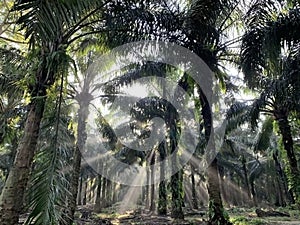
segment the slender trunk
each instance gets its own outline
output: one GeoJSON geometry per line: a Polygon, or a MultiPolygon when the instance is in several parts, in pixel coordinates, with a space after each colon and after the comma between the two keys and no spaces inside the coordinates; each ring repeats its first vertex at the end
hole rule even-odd
{"type": "Polygon", "coordinates": [[[195,169],[193,165],[191,164],[190,163],[191,169],[191,176],[192,192],[192,205],[194,209],[198,209],[198,201],[195,184],[195,169]]]}
{"type": "Polygon", "coordinates": [[[242,206],[244,207],[245,205],[243,199],[244,199],[243,194],[243,190],[241,188],[241,182],[239,177],[237,177],[237,187],[239,187],[239,192],[237,194],[237,199],[238,205],[242,206]]]}
{"type": "Polygon", "coordinates": [[[111,205],[111,199],[112,195],[111,191],[112,183],[109,179],[107,179],[107,183],[106,194],[106,207],[112,206],[111,205]]]}
{"type": "Polygon", "coordinates": [[[92,97],[89,93],[85,93],[83,92],[77,96],[75,97],[78,101],[79,105],[78,114],[77,141],[73,157],[73,169],[71,174],[70,185],[70,189],[71,197],[68,201],[68,211],[66,217],[66,224],[71,225],[72,225],[74,219],[74,215],[76,208],[76,204],[80,174],[81,164],[81,151],[83,150],[86,140],[87,137],[86,132],[86,121],[89,113],[89,109],[88,109],[91,99],[92,101],[92,97]]]}
{"type": "MultiPolygon", "coordinates": [[[[218,167],[217,158],[215,158],[208,167],[207,170],[208,179],[207,180],[208,185],[209,203],[209,219],[208,224],[213,225],[219,224],[226,225],[230,225],[232,224],[229,220],[225,214],[225,211],[222,203],[220,186],[219,179],[218,167]]],[[[205,137],[207,142],[209,146],[207,146],[207,151],[216,151],[214,144],[213,133],[213,128],[212,124],[213,124],[211,108],[207,99],[207,98],[202,91],[200,87],[198,87],[198,91],[200,98],[201,108],[201,112],[203,119],[204,123],[204,127],[205,137]]]]}
{"type": "Polygon", "coordinates": [[[253,198],[253,202],[256,207],[257,205],[257,198],[256,194],[254,181],[253,180],[250,184],[251,188],[251,193],[253,198]]]}
{"type": "Polygon", "coordinates": [[[98,175],[98,184],[96,196],[96,199],[94,211],[98,213],[101,212],[101,194],[102,180],[102,176],[100,175],[98,175]]]}
{"type": "Polygon", "coordinates": [[[82,173],[81,171],[80,180],[78,191],[77,201],[78,205],[82,205],[82,194],[83,180],[82,173]]]}
{"type": "MultiPolygon", "coordinates": [[[[147,190],[147,185],[148,187],[147,182],[144,186],[142,186],[141,201],[141,205],[145,205],[144,206],[146,210],[147,199],[145,198],[147,198],[146,194],[147,190]]],[[[147,177],[144,179],[146,179],[146,183],[147,181],[147,177]]]]}
{"type": "Polygon", "coordinates": [[[161,215],[166,215],[167,213],[167,194],[165,176],[165,160],[166,154],[165,141],[164,141],[159,144],[159,151],[161,164],[160,171],[160,176],[159,191],[158,210],[158,214],[161,215]]]}
{"type": "Polygon", "coordinates": [[[294,198],[293,197],[290,193],[288,189],[288,186],[286,176],[284,172],[278,159],[277,153],[274,153],[273,156],[273,158],[275,162],[276,171],[278,175],[279,180],[282,185],[283,189],[287,199],[290,204],[295,204],[294,198]]]}
{"type": "Polygon", "coordinates": [[[101,207],[104,208],[106,207],[106,192],[107,180],[104,176],[103,178],[102,185],[102,202],[101,207]]]}
{"type": "Polygon", "coordinates": [[[147,181],[146,181],[147,183],[145,193],[145,200],[146,198],[145,205],[146,209],[149,209],[150,207],[149,195],[150,179],[150,171],[148,168],[146,171],[146,177],[147,181]]]}
{"type": "Polygon", "coordinates": [[[224,167],[220,166],[220,163],[218,166],[220,179],[221,193],[221,197],[224,203],[225,201],[229,206],[230,204],[230,202],[228,196],[230,196],[230,200],[234,199],[234,195],[230,195],[229,193],[228,186],[228,176],[226,179],[226,172],[224,167]]]}
{"type": "Polygon", "coordinates": [[[293,192],[295,197],[295,201],[299,203],[300,205],[300,181],[299,176],[300,178],[300,173],[298,168],[297,161],[294,150],[291,128],[288,121],[288,117],[280,115],[281,116],[276,117],[282,137],[282,141],[284,146],[285,151],[286,151],[289,164],[290,170],[291,175],[290,180],[293,192]]]}
{"type": "Polygon", "coordinates": [[[93,201],[93,197],[94,185],[94,181],[95,179],[94,178],[90,180],[90,183],[88,191],[88,203],[92,203],[93,201]]]}
{"type": "Polygon", "coordinates": [[[88,181],[88,177],[87,175],[85,182],[84,180],[83,190],[83,194],[82,205],[86,205],[87,201],[87,195],[88,181]]]}
{"type": "Polygon", "coordinates": [[[154,151],[151,157],[150,166],[151,164],[151,171],[150,169],[151,177],[151,188],[150,207],[150,211],[155,212],[155,200],[154,202],[155,198],[155,172],[154,168],[155,162],[155,151],[154,151]]]}
{"type": "Polygon", "coordinates": [[[277,186],[276,191],[277,189],[276,200],[275,205],[277,206],[284,207],[286,205],[284,200],[282,188],[279,177],[277,175],[276,177],[276,181],[274,181],[274,184],[275,188],[277,184],[277,186]]]}
{"type": "Polygon", "coordinates": [[[251,192],[249,183],[248,174],[247,168],[246,165],[246,160],[244,155],[242,158],[242,166],[244,175],[244,179],[245,187],[247,191],[248,199],[249,200],[245,202],[248,202],[247,206],[251,200],[251,192]]]}
{"type": "MultiPolygon", "coordinates": [[[[23,137],[18,146],[17,151],[15,158],[14,163],[10,171],[4,187],[0,197],[0,225],[14,225],[18,224],[18,218],[20,213],[22,209],[24,196],[25,191],[29,177],[32,164],[36,149],[39,132],[40,123],[42,118],[46,101],[46,86],[41,83],[37,83],[36,94],[32,95],[30,107],[25,125],[23,137]]],[[[38,72],[39,78],[42,79],[48,73],[38,72]]],[[[48,75],[51,77],[53,74],[48,75]]]]}
{"type": "Polygon", "coordinates": [[[117,188],[117,183],[114,183],[113,190],[113,203],[114,205],[117,201],[117,198],[118,194],[117,194],[119,190],[117,188]]]}
{"type": "Polygon", "coordinates": [[[286,198],[289,202],[290,201],[289,194],[287,190],[288,190],[286,184],[284,177],[284,174],[279,161],[278,158],[278,153],[277,151],[273,153],[273,157],[276,171],[277,176],[277,180],[280,191],[280,193],[282,201],[281,206],[286,206],[286,198]],[[285,198],[284,196],[284,192],[286,196],[285,198]]]}

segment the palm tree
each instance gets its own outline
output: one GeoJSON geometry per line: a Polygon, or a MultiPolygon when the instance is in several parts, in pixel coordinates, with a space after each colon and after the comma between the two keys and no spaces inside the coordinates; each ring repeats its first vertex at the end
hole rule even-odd
{"type": "MultiPolygon", "coordinates": [[[[224,38],[224,32],[234,21],[235,11],[238,5],[239,1],[190,1],[184,10],[179,10],[183,7],[176,7],[176,4],[164,4],[157,7],[159,9],[156,13],[152,8],[142,5],[142,7],[135,7],[129,12],[125,12],[126,15],[130,14],[128,23],[123,23],[124,28],[127,26],[132,28],[131,33],[123,33],[123,42],[129,41],[153,38],[165,41],[172,41],[184,46],[191,50],[201,57],[210,67],[220,79],[221,84],[225,78],[218,68],[221,59],[226,58],[226,46],[233,42],[223,42],[224,38]],[[138,26],[134,21],[138,21],[138,26]],[[142,12],[144,16],[140,16],[142,12]]],[[[116,24],[120,24],[118,17],[109,21],[114,28],[116,24]]],[[[218,198],[217,202],[220,202],[219,194],[215,194],[215,197],[218,198]]],[[[217,184],[214,189],[216,191],[219,189],[217,184]]],[[[120,34],[113,31],[112,35],[120,34]]],[[[210,115],[208,111],[202,114],[210,115]]],[[[215,173],[212,177],[217,177],[215,173]]],[[[218,214],[218,216],[223,217],[218,214]]]]}
{"type": "Polygon", "coordinates": [[[64,216],[64,212],[68,209],[65,201],[71,197],[69,190],[68,172],[66,168],[72,167],[70,159],[74,148],[74,138],[73,131],[69,127],[72,122],[70,115],[69,117],[71,107],[63,99],[63,91],[65,88],[63,85],[56,82],[51,91],[48,96],[42,121],[41,122],[41,130],[36,154],[28,187],[28,191],[26,193],[26,205],[29,209],[30,213],[25,224],[29,224],[33,222],[36,224],[58,224],[63,221],[64,216]]]}
{"type": "Polygon", "coordinates": [[[25,38],[29,38],[29,44],[30,50],[36,58],[38,62],[33,69],[32,80],[29,84],[30,101],[27,119],[25,124],[24,135],[19,143],[13,167],[10,172],[0,199],[0,224],[18,224],[18,216],[21,211],[25,188],[26,187],[37,144],[37,140],[39,135],[39,129],[44,110],[47,97],[47,89],[52,86],[57,78],[58,71],[62,71],[66,72],[68,64],[70,60],[66,53],[67,47],[74,41],[90,32],[81,30],[88,24],[92,24],[98,22],[98,17],[93,21],[88,21],[89,17],[100,11],[109,2],[91,1],[84,1],[74,0],[62,2],[58,1],[20,1],[15,1],[13,9],[20,15],[16,22],[24,30],[25,38]]]}
{"type": "MultiPolygon", "coordinates": [[[[29,60],[24,56],[22,52],[14,48],[3,47],[5,48],[0,48],[0,52],[2,57],[0,59],[0,83],[1,81],[0,90],[0,109],[1,113],[0,120],[1,127],[0,138],[0,144],[12,144],[11,142],[14,138],[13,136],[20,132],[23,124],[26,110],[25,104],[21,101],[24,94],[25,90],[23,83],[28,75],[30,64],[29,60]],[[10,129],[14,123],[16,127],[20,126],[20,129],[10,129]],[[18,116],[20,119],[19,121],[13,122],[13,120],[18,120],[18,116]]],[[[14,159],[15,152],[14,150],[11,155],[14,159]]]]}
{"type": "Polygon", "coordinates": [[[76,83],[80,88],[79,89],[74,87],[75,84],[70,84],[74,93],[72,93],[76,95],[74,97],[77,102],[79,106],[77,113],[78,121],[76,142],[76,146],[74,150],[73,159],[72,172],[70,180],[70,190],[72,197],[68,201],[68,209],[66,217],[66,224],[70,225],[73,223],[76,206],[78,190],[79,181],[81,169],[81,152],[84,148],[87,136],[86,133],[86,121],[88,117],[89,113],[89,108],[90,104],[93,99],[92,92],[93,84],[93,80],[94,76],[88,72],[88,67],[92,64],[93,60],[97,54],[90,49],[87,53],[86,61],[83,57],[77,59],[80,72],[83,77],[84,78],[80,79],[80,75],[74,76],[77,78],[76,83]]]}
{"type": "Polygon", "coordinates": [[[257,1],[252,7],[247,15],[246,32],[243,38],[241,53],[241,66],[245,75],[245,79],[250,88],[261,91],[259,98],[254,101],[250,113],[254,127],[261,112],[273,116],[277,122],[279,130],[281,134],[284,148],[287,154],[291,175],[290,182],[297,201],[299,202],[300,175],[294,150],[294,146],[289,119],[290,113],[299,111],[300,106],[299,102],[299,43],[300,37],[298,32],[300,22],[299,10],[296,6],[292,8],[284,5],[280,5],[281,1],[257,1]]]}

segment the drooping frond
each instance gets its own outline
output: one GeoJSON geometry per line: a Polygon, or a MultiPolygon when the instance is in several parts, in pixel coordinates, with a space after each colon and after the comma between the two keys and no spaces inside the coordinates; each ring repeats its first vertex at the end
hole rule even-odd
{"type": "Polygon", "coordinates": [[[299,41],[300,37],[298,30],[300,29],[300,23],[299,8],[290,9],[286,13],[280,12],[281,6],[272,1],[257,1],[247,15],[246,25],[248,27],[243,37],[243,40],[241,52],[241,67],[244,73],[246,82],[247,82],[250,88],[262,87],[268,83],[270,79],[277,78],[281,75],[282,69],[281,65],[282,51],[286,46],[290,46],[299,41]]]}
{"type": "Polygon", "coordinates": [[[162,63],[152,62],[141,62],[141,64],[139,65],[133,65],[129,66],[132,68],[124,68],[128,71],[125,71],[123,75],[118,76],[114,76],[108,81],[103,84],[101,84],[101,87],[105,93],[110,94],[117,93],[120,88],[135,83],[133,82],[137,80],[144,77],[154,76],[157,77],[166,77],[166,65],[162,63]]]}
{"type": "Polygon", "coordinates": [[[19,96],[23,94],[23,90],[22,89],[24,85],[23,83],[30,82],[28,79],[28,73],[30,73],[31,66],[32,66],[28,59],[23,55],[21,51],[13,48],[0,48],[0,94],[4,92],[10,95],[17,97],[18,92],[19,96]]]}
{"type": "MultiPolygon", "coordinates": [[[[0,48],[0,115],[0,144],[5,143],[9,148],[9,149],[13,148],[12,145],[15,140],[19,135],[23,127],[24,121],[26,118],[26,113],[27,109],[26,102],[21,100],[24,98],[25,90],[25,84],[30,82],[28,75],[29,75],[32,64],[19,50],[12,48],[0,48]]],[[[11,155],[12,158],[14,155],[11,155]]]]}
{"type": "Polygon", "coordinates": [[[21,29],[25,30],[25,38],[30,38],[30,44],[32,47],[38,44],[50,45],[49,48],[53,48],[52,44],[66,45],[69,44],[71,37],[84,27],[94,23],[99,22],[99,15],[95,16],[96,12],[100,12],[101,10],[109,1],[95,1],[89,0],[85,1],[77,0],[64,0],[66,1],[58,0],[48,1],[42,0],[38,1],[32,0],[17,0],[12,10],[22,12],[22,16],[18,19],[17,23],[21,25],[21,29]]]}
{"type": "Polygon", "coordinates": [[[242,102],[235,102],[230,108],[227,112],[226,117],[227,120],[226,133],[228,133],[237,128],[243,124],[249,122],[249,112],[251,108],[252,107],[247,104],[242,102]]]}
{"type": "Polygon", "coordinates": [[[71,164],[70,160],[75,144],[75,140],[72,132],[69,127],[71,121],[68,115],[69,109],[65,102],[64,103],[60,97],[55,101],[56,95],[51,95],[48,99],[45,114],[42,122],[39,140],[39,149],[35,157],[35,166],[29,188],[28,197],[30,199],[29,206],[30,214],[25,224],[30,224],[33,222],[38,225],[49,224],[53,225],[58,224],[63,221],[64,212],[66,211],[65,203],[67,198],[71,198],[69,191],[69,183],[67,176],[71,171],[71,164]]]}
{"type": "Polygon", "coordinates": [[[254,147],[254,151],[256,152],[260,151],[262,152],[266,150],[270,147],[270,143],[271,137],[273,133],[273,119],[270,117],[268,117],[264,122],[262,126],[261,130],[258,135],[257,141],[254,147]]]}

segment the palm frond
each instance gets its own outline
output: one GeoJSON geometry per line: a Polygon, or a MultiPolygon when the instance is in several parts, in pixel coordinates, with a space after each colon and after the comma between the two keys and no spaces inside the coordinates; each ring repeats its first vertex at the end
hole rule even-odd
{"type": "Polygon", "coordinates": [[[66,211],[66,198],[71,197],[69,191],[69,182],[66,175],[70,172],[67,168],[71,168],[71,163],[69,159],[71,158],[74,147],[74,139],[73,132],[68,129],[70,121],[68,114],[69,110],[67,105],[59,99],[55,101],[56,95],[53,95],[48,98],[46,110],[42,123],[41,133],[39,140],[39,150],[35,157],[35,166],[28,193],[30,214],[25,224],[58,224],[63,221],[64,212],[66,211]]]}
{"type": "Polygon", "coordinates": [[[131,65],[130,68],[124,68],[124,71],[125,70],[123,74],[119,76],[118,75],[114,76],[108,81],[104,83],[99,85],[103,90],[105,93],[110,94],[117,93],[117,90],[121,87],[123,87],[131,84],[135,81],[143,77],[153,76],[158,77],[166,77],[166,65],[162,63],[152,62],[141,62],[141,64],[137,65],[131,65]]]}
{"type": "MultiPolygon", "coordinates": [[[[52,46],[55,45],[66,45],[70,44],[71,40],[76,40],[77,38],[73,36],[80,30],[90,24],[99,22],[100,15],[97,15],[96,12],[100,12],[109,1],[95,1],[89,0],[85,1],[75,0],[69,0],[63,1],[59,0],[49,1],[42,0],[38,1],[32,0],[19,0],[15,2],[13,9],[14,10],[22,13],[21,17],[18,19],[17,24],[20,24],[22,30],[25,30],[25,39],[29,38],[30,47],[38,46],[42,43],[45,45],[49,45],[48,47],[51,53],[52,48],[58,48],[59,46],[52,46]]],[[[88,33],[79,34],[79,36],[83,36],[88,33]]],[[[66,46],[61,46],[63,49],[66,46]]],[[[100,31],[97,29],[96,33],[100,31]]]]}
{"type": "Polygon", "coordinates": [[[246,82],[247,82],[250,88],[262,87],[268,83],[270,78],[278,78],[282,72],[281,64],[282,50],[285,46],[292,46],[294,42],[299,42],[300,37],[299,32],[295,32],[300,28],[300,23],[299,8],[290,9],[286,12],[280,12],[281,6],[275,1],[260,1],[258,0],[254,8],[248,12],[246,24],[249,26],[243,37],[241,52],[241,67],[244,73],[246,82]]]}
{"type": "Polygon", "coordinates": [[[236,103],[232,104],[226,114],[227,124],[226,129],[226,133],[229,133],[237,128],[243,124],[244,124],[250,121],[250,117],[249,112],[251,108],[251,106],[243,102],[234,102],[236,103]]]}
{"type": "Polygon", "coordinates": [[[26,57],[20,50],[13,48],[0,48],[0,90],[2,94],[4,92],[18,99],[17,94],[18,93],[19,98],[22,97],[24,90],[24,85],[22,88],[22,82],[29,82],[25,80],[30,72],[30,70],[32,65],[26,57]]]}
{"type": "Polygon", "coordinates": [[[268,117],[264,122],[261,128],[261,130],[258,135],[256,145],[255,143],[254,150],[255,152],[259,152],[257,151],[263,152],[267,150],[270,146],[270,143],[271,137],[273,133],[273,119],[270,117],[268,117]]]}

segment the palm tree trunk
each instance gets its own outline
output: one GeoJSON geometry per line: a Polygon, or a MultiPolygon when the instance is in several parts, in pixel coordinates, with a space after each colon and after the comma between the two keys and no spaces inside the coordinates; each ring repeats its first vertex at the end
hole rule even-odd
{"type": "Polygon", "coordinates": [[[89,179],[87,175],[86,178],[85,177],[82,193],[83,191],[82,195],[83,193],[82,205],[86,205],[87,203],[87,195],[88,183],[88,179],[89,179]]]}
{"type": "Polygon", "coordinates": [[[276,180],[278,184],[279,198],[279,205],[282,206],[286,206],[286,200],[284,196],[284,185],[281,173],[282,173],[281,165],[280,164],[278,160],[277,153],[273,152],[273,156],[274,164],[276,172],[276,180]]]}
{"type": "Polygon", "coordinates": [[[113,203],[114,205],[117,201],[118,192],[119,190],[117,188],[117,183],[114,182],[113,185],[114,183],[113,188],[113,203]]]}
{"type": "MultiPolygon", "coordinates": [[[[233,225],[225,215],[225,211],[222,203],[220,186],[219,179],[218,167],[217,158],[215,158],[208,167],[207,172],[208,177],[207,181],[208,183],[209,205],[209,221],[208,221],[210,225],[220,224],[225,225],[233,225]]],[[[206,97],[202,91],[200,87],[198,87],[198,92],[200,97],[201,109],[201,113],[203,118],[204,124],[204,128],[205,136],[207,143],[210,141],[213,143],[212,149],[207,150],[210,151],[215,151],[214,147],[214,140],[210,140],[214,137],[210,135],[213,134],[213,129],[212,125],[213,123],[212,118],[211,107],[206,97]]]]}
{"type": "Polygon", "coordinates": [[[293,198],[290,194],[288,190],[288,187],[286,177],[283,170],[278,158],[278,152],[274,152],[273,154],[273,158],[275,163],[275,166],[279,182],[282,187],[285,194],[287,200],[290,204],[294,204],[295,203],[293,198]]]}
{"type": "Polygon", "coordinates": [[[209,224],[212,225],[220,224],[224,225],[231,224],[225,216],[224,214],[224,210],[221,197],[220,188],[219,178],[218,169],[217,159],[215,158],[212,162],[208,168],[208,181],[209,205],[209,224]]]}
{"type": "Polygon", "coordinates": [[[172,202],[172,206],[171,217],[175,219],[184,219],[184,215],[182,207],[183,207],[183,180],[182,178],[183,174],[183,170],[181,169],[173,175],[171,177],[171,186],[172,202]]]}
{"type": "Polygon", "coordinates": [[[81,150],[83,150],[86,140],[87,137],[86,132],[86,121],[89,113],[89,109],[88,109],[91,99],[92,101],[92,97],[90,94],[82,92],[81,94],[77,96],[78,101],[80,106],[78,110],[78,120],[77,137],[77,141],[73,157],[73,169],[71,174],[70,187],[71,198],[68,201],[68,211],[66,217],[66,221],[68,225],[72,225],[74,219],[74,215],[76,208],[76,202],[77,198],[79,181],[80,177],[81,161],[81,150]]]}
{"type": "Polygon", "coordinates": [[[170,106],[168,106],[167,111],[169,113],[169,117],[166,122],[169,129],[169,137],[170,143],[169,145],[170,151],[169,151],[172,156],[172,174],[170,182],[171,190],[172,202],[171,217],[177,219],[184,219],[184,215],[182,207],[183,207],[183,185],[182,183],[183,179],[181,179],[183,175],[183,173],[182,169],[179,169],[178,164],[179,164],[177,154],[177,147],[178,141],[177,137],[178,135],[177,120],[176,115],[174,109],[170,106]]]}
{"type": "Polygon", "coordinates": [[[146,172],[146,177],[147,181],[145,182],[147,182],[145,190],[145,208],[148,209],[150,208],[150,203],[149,198],[150,198],[149,194],[150,180],[150,169],[147,169],[146,172]]]}
{"type": "Polygon", "coordinates": [[[166,215],[167,213],[167,194],[165,178],[165,160],[166,154],[165,141],[164,141],[159,144],[159,149],[161,165],[160,170],[160,180],[161,180],[159,184],[159,192],[158,209],[158,214],[161,215],[166,215]]]}
{"type": "Polygon", "coordinates": [[[98,184],[96,196],[96,200],[95,204],[94,211],[97,213],[101,212],[101,194],[102,180],[102,176],[100,175],[98,175],[98,184]]]}
{"type": "Polygon", "coordinates": [[[251,189],[249,184],[248,173],[246,165],[246,159],[244,155],[242,157],[242,166],[244,175],[245,189],[246,187],[249,202],[247,201],[245,202],[249,203],[247,205],[250,203],[251,199],[251,192],[250,188],[251,189]]]}
{"type": "Polygon", "coordinates": [[[107,203],[106,202],[106,192],[107,180],[104,176],[103,178],[102,185],[102,202],[101,207],[104,208],[105,208],[107,203]]]}
{"type": "Polygon", "coordinates": [[[294,151],[293,141],[291,132],[291,128],[289,124],[287,116],[282,116],[278,118],[276,118],[277,120],[282,137],[282,141],[284,146],[285,151],[286,151],[290,169],[291,176],[290,179],[292,187],[296,202],[300,203],[300,178],[299,180],[300,175],[297,163],[297,160],[294,151]]]}
{"type": "Polygon", "coordinates": [[[154,150],[150,160],[152,161],[150,161],[151,169],[150,171],[151,175],[151,188],[150,207],[150,211],[155,212],[155,200],[154,202],[155,198],[155,172],[154,168],[155,160],[155,151],[154,150]]]}
{"type": "MultiPolygon", "coordinates": [[[[38,139],[40,126],[46,102],[46,85],[44,85],[45,77],[53,77],[53,73],[48,74],[46,68],[42,67],[37,73],[37,83],[32,95],[29,111],[25,125],[23,138],[19,143],[13,166],[10,171],[4,187],[0,197],[0,225],[14,225],[18,224],[18,218],[23,206],[24,193],[30,176],[30,171],[34,157],[38,139]]],[[[54,84],[51,81],[49,85],[54,84]]]]}
{"type": "Polygon", "coordinates": [[[253,180],[250,184],[251,188],[251,193],[253,198],[253,202],[256,207],[257,203],[257,198],[256,194],[254,181],[253,180]]]}
{"type": "Polygon", "coordinates": [[[80,181],[78,190],[77,203],[78,205],[82,205],[82,194],[83,180],[82,173],[81,171],[80,177],[80,181]]]}
{"type": "Polygon", "coordinates": [[[111,206],[112,192],[112,184],[111,180],[107,179],[107,183],[106,194],[106,207],[110,207],[111,206]]]}
{"type": "Polygon", "coordinates": [[[191,169],[191,176],[192,192],[192,204],[194,209],[198,209],[198,201],[195,184],[195,169],[193,165],[191,164],[190,163],[191,169]]]}
{"type": "Polygon", "coordinates": [[[18,224],[18,217],[21,211],[23,203],[23,199],[26,186],[29,178],[30,170],[35,152],[37,141],[39,134],[39,128],[43,113],[46,99],[45,97],[36,100],[32,105],[31,103],[30,109],[26,123],[25,128],[24,135],[18,147],[13,167],[10,171],[1,195],[0,200],[0,224],[5,225],[13,225],[18,224]]]}

